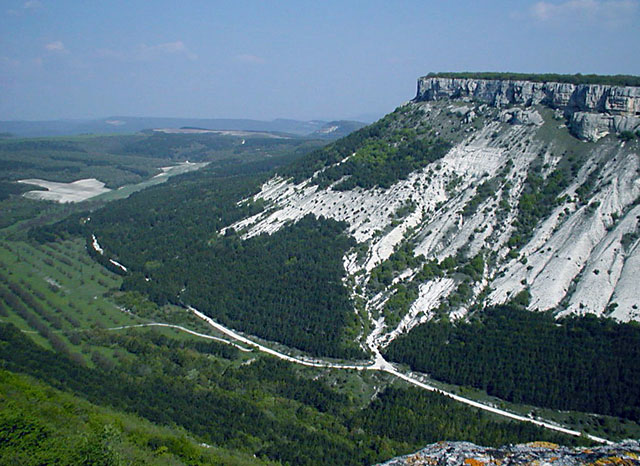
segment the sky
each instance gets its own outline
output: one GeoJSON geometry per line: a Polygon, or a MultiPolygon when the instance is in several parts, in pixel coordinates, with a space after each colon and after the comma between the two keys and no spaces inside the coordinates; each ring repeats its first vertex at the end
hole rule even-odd
{"type": "Polygon", "coordinates": [[[109,116],[137,116],[211,118],[294,119],[371,119],[381,116],[414,97],[418,77],[434,71],[492,71],[621,74],[640,74],[640,0],[506,0],[484,1],[323,0],[145,1],[0,0],[0,120],[39,120],[101,118],[109,116]]]}

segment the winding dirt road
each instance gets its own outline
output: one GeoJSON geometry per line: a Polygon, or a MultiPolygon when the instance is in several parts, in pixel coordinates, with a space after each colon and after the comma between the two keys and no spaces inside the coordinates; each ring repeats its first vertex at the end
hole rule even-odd
{"type": "MultiPolygon", "coordinates": [[[[548,421],[526,417],[492,406],[487,405],[435,387],[399,371],[390,363],[374,348],[375,359],[371,364],[348,364],[334,363],[317,359],[293,357],[253,341],[220,324],[191,306],[187,308],[195,315],[223,334],[237,341],[283,360],[302,365],[312,367],[342,369],[369,370],[382,371],[399,378],[413,385],[426,390],[442,394],[464,404],[514,420],[531,423],[552,430],[574,436],[582,436],[599,443],[611,444],[612,442],[606,439],[566,428],[548,421]]],[[[206,336],[238,347],[238,344],[219,338],[206,336]]],[[[180,328],[190,333],[205,336],[186,329],[180,328]]]]}

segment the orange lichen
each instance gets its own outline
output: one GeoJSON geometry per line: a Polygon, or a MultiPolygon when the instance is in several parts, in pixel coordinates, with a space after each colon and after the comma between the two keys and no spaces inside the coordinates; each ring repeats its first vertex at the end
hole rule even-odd
{"type": "Polygon", "coordinates": [[[537,448],[556,449],[560,446],[554,443],[543,441],[535,441],[533,442],[527,443],[526,445],[532,448],[537,448]]]}
{"type": "Polygon", "coordinates": [[[485,463],[481,461],[477,460],[473,458],[468,458],[464,460],[464,464],[466,465],[473,466],[485,466],[485,463]]]}
{"type": "Polygon", "coordinates": [[[420,454],[416,453],[406,459],[406,464],[409,465],[423,466],[424,465],[436,465],[438,461],[432,458],[423,458],[420,454]]]}
{"type": "Polygon", "coordinates": [[[610,456],[612,457],[600,458],[593,463],[592,462],[593,466],[619,465],[624,466],[633,466],[636,462],[629,458],[624,458],[617,456],[610,456]]]}

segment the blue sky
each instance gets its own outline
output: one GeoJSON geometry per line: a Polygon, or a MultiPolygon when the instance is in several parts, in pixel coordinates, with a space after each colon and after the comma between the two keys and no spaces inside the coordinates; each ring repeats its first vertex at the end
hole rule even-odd
{"type": "Polygon", "coordinates": [[[23,119],[99,118],[112,115],[271,119],[276,118],[315,119],[356,118],[387,113],[414,95],[417,77],[432,71],[499,71],[622,74],[640,74],[640,0],[453,1],[303,1],[137,1],[0,0],[0,120],[23,119]]]}

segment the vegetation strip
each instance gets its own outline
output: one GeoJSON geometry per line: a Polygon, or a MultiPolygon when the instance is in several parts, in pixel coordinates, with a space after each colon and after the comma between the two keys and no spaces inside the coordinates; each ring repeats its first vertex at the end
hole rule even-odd
{"type": "Polygon", "coordinates": [[[153,322],[153,323],[140,324],[132,325],[127,325],[109,328],[105,330],[120,330],[132,328],[145,327],[160,327],[171,328],[179,330],[190,334],[199,337],[211,340],[230,345],[244,352],[251,352],[252,350],[243,347],[233,342],[217,337],[205,334],[200,333],[189,329],[182,326],[172,324],[162,323],[153,322]]]}
{"type": "Polygon", "coordinates": [[[472,79],[493,80],[513,80],[535,82],[555,82],[572,84],[576,85],[583,84],[595,84],[625,86],[640,86],[640,77],[631,75],[619,75],[573,74],[558,74],[552,73],[540,74],[520,73],[498,72],[437,72],[426,74],[426,78],[472,79]]]}

